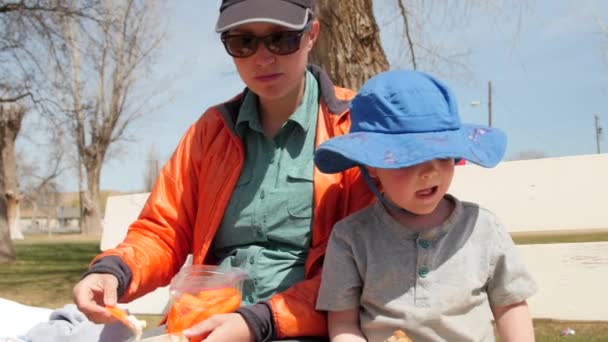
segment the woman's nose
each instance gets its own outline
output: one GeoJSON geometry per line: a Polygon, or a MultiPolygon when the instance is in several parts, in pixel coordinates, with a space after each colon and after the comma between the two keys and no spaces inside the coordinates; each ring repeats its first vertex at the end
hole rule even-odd
{"type": "Polygon", "coordinates": [[[256,64],[260,66],[266,66],[271,64],[274,63],[276,57],[273,53],[268,50],[264,44],[260,42],[260,46],[259,44],[258,49],[256,52],[255,56],[254,56],[256,64]]]}

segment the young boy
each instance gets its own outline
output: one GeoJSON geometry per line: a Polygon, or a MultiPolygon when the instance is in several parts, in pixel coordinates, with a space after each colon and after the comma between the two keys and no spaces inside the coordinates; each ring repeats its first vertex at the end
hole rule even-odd
{"type": "Polygon", "coordinates": [[[405,71],[390,71],[376,76],[365,83],[351,104],[352,123],[350,133],[331,139],[320,145],[315,155],[315,164],[323,173],[334,173],[353,167],[359,167],[379,201],[337,223],[332,233],[325,258],[317,309],[327,311],[331,341],[386,341],[395,330],[402,329],[415,341],[493,341],[492,312],[501,341],[534,341],[533,327],[526,301],[536,290],[536,285],[517,254],[509,234],[493,214],[473,203],[462,202],[447,193],[453,177],[455,161],[463,159],[484,167],[494,167],[503,158],[507,139],[501,131],[485,126],[461,124],[454,95],[443,83],[424,73],[405,71]]]}

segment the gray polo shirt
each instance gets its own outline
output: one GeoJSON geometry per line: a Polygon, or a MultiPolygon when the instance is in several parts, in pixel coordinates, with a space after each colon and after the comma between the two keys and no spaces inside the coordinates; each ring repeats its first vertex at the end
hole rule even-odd
{"type": "Polygon", "coordinates": [[[495,215],[473,203],[461,202],[448,195],[455,203],[455,210],[441,226],[419,232],[399,224],[387,212],[379,201],[337,223],[332,233],[325,259],[321,286],[316,309],[336,311],[359,307],[362,331],[370,342],[383,341],[397,329],[403,329],[416,341],[494,341],[490,305],[503,306],[526,300],[536,292],[536,285],[516,252],[511,237],[495,215]]]}

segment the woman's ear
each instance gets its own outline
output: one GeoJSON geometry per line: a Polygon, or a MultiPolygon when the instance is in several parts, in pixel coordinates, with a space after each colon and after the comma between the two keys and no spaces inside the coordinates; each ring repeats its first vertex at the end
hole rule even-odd
{"type": "Polygon", "coordinates": [[[320,24],[318,20],[314,19],[313,20],[311,24],[312,25],[310,30],[308,33],[309,38],[308,41],[308,50],[310,51],[314,46],[314,45],[318,38],[320,33],[320,24]]]}

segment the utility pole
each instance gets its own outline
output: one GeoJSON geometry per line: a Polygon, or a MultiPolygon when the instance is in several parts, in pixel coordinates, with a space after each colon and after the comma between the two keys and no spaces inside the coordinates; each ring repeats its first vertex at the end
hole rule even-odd
{"type": "Polygon", "coordinates": [[[488,126],[492,127],[492,82],[490,81],[488,81],[488,126]]]}
{"type": "Polygon", "coordinates": [[[599,117],[596,113],[594,116],[595,122],[595,129],[596,145],[596,149],[598,154],[600,154],[600,139],[602,132],[602,128],[599,124],[599,117]]]}
{"type": "MultiPolygon", "coordinates": [[[[488,96],[487,100],[488,112],[488,126],[492,127],[492,82],[488,80],[488,96]]],[[[476,100],[475,101],[471,101],[470,105],[473,106],[478,106],[482,104],[482,101],[476,100]]]]}

